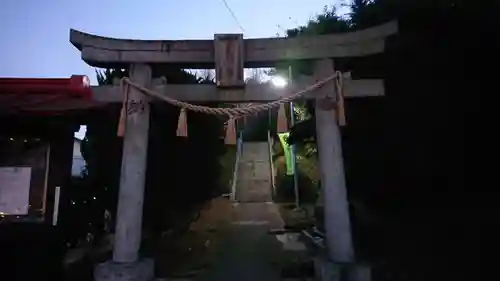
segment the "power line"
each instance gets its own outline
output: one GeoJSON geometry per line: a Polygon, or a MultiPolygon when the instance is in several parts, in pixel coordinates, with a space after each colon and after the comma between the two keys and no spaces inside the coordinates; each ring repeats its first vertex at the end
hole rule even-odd
{"type": "Polygon", "coordinates": [[[226,0],[222,0],[222,1],[232,16],[235,21],[236,22],[243,33],[245,32],[243,26],[241,24],[233,11],[230,7],[226,0]]]}

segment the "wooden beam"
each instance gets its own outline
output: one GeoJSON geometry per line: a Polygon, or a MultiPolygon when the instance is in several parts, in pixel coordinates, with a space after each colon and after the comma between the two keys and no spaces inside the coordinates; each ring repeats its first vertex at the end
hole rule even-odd
{"type": "MultiPolygon", "coordinates": [[[[141,40],[119,39],[97,36],[71,29],[70,34],[70,42],[82,52],[82,58],[92,66],[101,67],[126,67],[130,63],[165,64],[175,64],[183,68],[215,68],[215,53],[213,40],[141,40]]],[[[382,52],[385,46],[385,37],[397,34],[398,28],[397,20],[382,25],[359,31],[341,34],[333,34],[310,36],[301,36],[293,38],[244,39],[244,67],[271,67],[282,61],[302,59],[315,59],[341,57],[356,57],[370,55],[382,52]]]]}
{"type": "Polygon", "coordinates": [[[366,97],[383,96],[385,95],[384,84],[383,79],[363,79],[359,80],[352,80],[345,83],[344,86],[345,87],[344,92],[346,98],[366,97]]]}
{"type": "MultiPolygon", "coordinates": [[[[188,102],[198,103],[219,101],[228,103],[269,102],[299,91],[305,88],[313,83],[313,78],[309,77],[303,77],[297,80],[296,84],[292,85],[287,88],[277,88],[270,84],[249,84],[240,89],[222,89],[218,88],[214,85],[201,84],[183,85],[168,84],[158,85],[154,87],[155,91],[171,98],[188,102]]],[[[370,79],[364,80],[346,80],[345,85],[345,97],[350,98],[370,96],[384,96],[384,90],[383,80],[370,79]]],[[[96,86],[92,87],[93,99],[98,102],[122,102],[123,96],[118,86],[106,85],[108,86],[96,86]]],[[[311,93],[304,98],[311,99],[327,94],[320,91],[311,93]]]]}

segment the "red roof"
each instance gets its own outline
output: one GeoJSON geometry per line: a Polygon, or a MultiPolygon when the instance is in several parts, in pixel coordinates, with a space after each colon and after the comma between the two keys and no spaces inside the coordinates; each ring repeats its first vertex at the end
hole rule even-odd
{"type": "Polygon", "coordinates": [[[0,114],[7,114],[31,113],[40,114],[59,114],[65,111],[87,108],[96,105],[92,100],[92,94],[88,77],[80,75],[74,75],[69,78],[0,78],[0,114]]]}

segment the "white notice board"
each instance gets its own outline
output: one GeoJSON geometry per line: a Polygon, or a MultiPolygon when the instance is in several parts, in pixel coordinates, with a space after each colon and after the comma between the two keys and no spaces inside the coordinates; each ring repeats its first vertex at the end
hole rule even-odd
{"type": "Polygon", "coordinates": [[[31,167],[0,167],[0,213],[8,215],[27,215],[28,213],[29,198],[31,175],[31,167]]]}

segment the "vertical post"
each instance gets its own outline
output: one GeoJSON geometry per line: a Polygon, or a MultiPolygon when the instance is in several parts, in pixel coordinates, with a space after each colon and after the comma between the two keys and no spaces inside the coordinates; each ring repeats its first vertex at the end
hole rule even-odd
{"type": "Polygon", "coordinates": [[[55,226],[58,224],[59,207],[60,201],[60,186],[56,186],[55,189],[55,196],[54,201],[53,214],[52,225],[55,226]]]}
{"type": "Polygon", "coordinates": [[[268,122],[268,126],[267,135],[269,154],[269,160],[271,173],[270,176],[272,192],[273,199],[276,199],[276,187],[275,170],[273,158],[274,137],[274,135],[271,130],[272,125],[272,109],[267,110],[268,122]]]}
{"type": "MultiPolygon", "coordinates": [[[[74,137],[74,132],[73,127],[58,123],[65,121],[59,120],[54,120],[51,130],[52,133],[49,139],[49,144],[47,153],[46,168],[46,184],[44,196],[46,200],[44,210],[45,213],[44,218],[47,223],[53,222],[54,216],[54,207],[59,204],[59,210],[62,210],[68,203],[68,189],[71,178],[71,168],[73,151],[74,137]],[[59,201],[56,205],[57,194],[57,187],[60,187],[59,192],[59,201]]],[[[58,225],[67,223],[64,216],[58,216],[57,223],[58,225]]]]}
{"type": "MultiPolygon", "coordinates": [[[[335,90],[333,81],[326,84],[318,90],[328,94],[328,98],[317,98],[315,104],[316,126],[317,141],[321,183],[324,190],[324,214],[326,238],[329,256],[334,262],[354,262],[354,256],[345,179],[343,163],[340,131],[337,123],[334,104],[335,100],[335,90]]],[[[319,79],[332,75],[334,72],[333,62],[329,59],[325,59],[317,62],[315,66],[315,77],[319,79]]]]}
{"type": "MultiPolygon", "coordinates": [[[[298,183],[298,178],[296,150],[296,145],[294,144],[292,145],[291,146],[291,153],[293,169],[294,190],[295,196],[295,206],[297,210],[300,206],[300,203],[298,183]]],[[[290,102],[290,127],[293,127],[295,123],[295,119],[293,102],[290,102]]],[[[288,71],[288,83],[291,84],[292,82],[292,68],[293,67],[289,66],[288,71]]]]}
{"type": "MultiPolygon", "coordinates": [[[[114,262],[131,263],[137,261],[141,241],[142,219],[148,144],[148,138],[150,111],[148,99],[139,91],[130,86],[128,110],[126,118],[126,130],[124,138],[118,204],[113,257],[114,262]]],[[[130,76],[131,80],[144,86],[149,88],[151,81],[151,69],[149,65],[143,64],[132,64],[130,70],[130,76]]]]}

